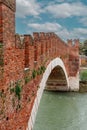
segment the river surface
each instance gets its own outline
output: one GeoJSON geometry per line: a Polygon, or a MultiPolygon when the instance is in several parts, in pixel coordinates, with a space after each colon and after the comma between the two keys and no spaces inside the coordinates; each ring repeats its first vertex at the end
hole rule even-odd
{"type": "Polygon", "coordinates": [[[50,92],[44,91],[40,104],[37,115],[35,124],[33,130],[87,130],[87,93],[78,93],[58,92],[50,92]]]}

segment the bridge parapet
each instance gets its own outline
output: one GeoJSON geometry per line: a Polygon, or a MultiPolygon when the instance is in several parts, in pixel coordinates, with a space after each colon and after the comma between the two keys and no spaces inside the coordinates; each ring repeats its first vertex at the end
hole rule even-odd
{"type": "MultiPolygon", "coordinates": [[[[74,76],[75,74],[76,76],[77,71],[79,68],[79,53],[78,55],[79,44],[78,46],[79,41],[75,39],[75,41],[74,39],[75,44],[72,44],[72,40],[68,40],[68,45],[57,36],[56,34],[52,33],[45,33],[43,32],[39,33],[33,33],[33,36],[29,35],[18,35],[18,33],[15,37],[16,42],[15,43],[15,47],[9,47],[6,49],[4,57],[5,57],[4,66],[5,70],[6,69],[4,74],[7,78],[6,73],[10,73],[7,75],[12,75],[10,74],[13,73],[16,75],[16,73],[14,69],[10,71],[7,70],[12,66],[11,64],[13,64],[14,67],[15,65],[15,68],[21,68],[22,75],[24,75],[24,71],[22,71],[26,68],[28,68],[32,70],[35,68],[36,69],[42,65],[46,60],[47,62],[47,64],[53,59],[57,57],[59,57],[64,61],[68,75],[74,76]],[[9,60],[12,59],[13,61],[14,62],[10,61],[9,67],[7,67],[8,65],[6,61],[9,59],[9,60]],[[14,55],[11,54],[15,53],[14,54],[14,55]],[[6,54],[8,53],[9,55],[6,54]],[[16,62],[17,64],[14,63],[16,62]],[[19,58],[20,56],[20,60],[19,58]]],[[[10,76],[9,83],[12,80],[10,76]]],[[[8,82],[7,84],[9,84],[8,82]]],[[[16,79],[17,81],[17,78],[16,79]]]]}
{"type": "MultiPolygon", "coordinates": [[[[29,35],[24,35],[24,38],[22,43],[21,44],[20,36],[16,35],[16,50],[18,47],[20,52],[20,49],[24,49],[23,53],[24,53],[22,56],[24,55],[25,62],[24,66],[26,67],[24,68],[29,68],[33,69],[34,67],[38,68],[41,64],[43,64],[45,60],[49,59],[51,60],[56,57],[60,57],[64,61],[68,74],[71,74],[71,70],[73,72],[72,66],[74,65],[75,71],[74,70],[75,75],[77,70],[76,69],[77,64],[79,64],[79,60],[77,59],[79,59],[78,48],[79,48],[78,43],[79,43],[78,38],[76,41],[76,39],[74,40],[75,44],[73,44],[72,40],[68,40],[68,45],[57,36],[56,34],[52,33],[43,33],[45,32],[38,33],[34,32],[36,33],[33,33],[33,36],[29,35]],[[68,65],[67,63],[68,61],[68,65]]],[[[78,68],[79,70],[79,67],[78,68]]]]}

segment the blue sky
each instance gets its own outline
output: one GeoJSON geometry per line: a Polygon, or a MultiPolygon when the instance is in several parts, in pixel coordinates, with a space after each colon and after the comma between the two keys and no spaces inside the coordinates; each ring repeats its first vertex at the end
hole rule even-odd
{"type": "Polygon", "coordinates": [[[16,0],[16,33],[23,34],[31,34],[34,32],[54,32],[60,37],[64,40],[66,41],[68,39],[74,39],[79,38],[81,42],[82,40],[83,42],[86,38],[87,40],[87,1],[85,0],[16,0]]]}

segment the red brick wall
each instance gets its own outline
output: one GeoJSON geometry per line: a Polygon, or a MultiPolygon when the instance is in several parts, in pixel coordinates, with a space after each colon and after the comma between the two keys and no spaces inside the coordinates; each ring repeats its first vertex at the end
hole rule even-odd
{"type": "Polygon", "coordinates": [[[76,38],[72,44],[72,40],[68,40],[69,50],[69,75],[71,76],[75,76],[79,70],[79,40],[77,39],[76,41],[76,38]]]}
{"type": "Polygon", "coordinates": [[[30,35],[25,35],[25,41],[24,39],[25,43],[25,68],[29,68],[28,67],[32,70],[34,67],[34,53],[35,49],[34,48],[34,44],[33,37],[30,35]]]}
{"type": "Polygon", "coordinates": [[[76,44],[72,47],[72,41],[68,41],[68,45],[58,37],[58,36],[53,33],[43,33],[45,32],[38,33],[34,33],[33,36],[29,35],[27,35],[21,36],[17,34],[15,36],[15,0],[0,0],[0,61],[4,61],[0,64],[0,130],[25,130],[27,125],[30,114],[32,107],[36,94],[43,72],[43,71],[41,67],[46,67],[50,62],[52,60],[57,57],[60,57],[64,62],[67,72],[69,76],[75,76],[77,72],[79,67],[78,46],[78,40],[75,40],[76,44]],[[36,75],[37,72],[37,77],[36,75]]]}
{"type": "MultiPolygon", "coordinates": [[[[16,12],[11,11],[14,9],[12,8],[12,10],[11,9],[11,5],[12,7],[14,6],[14,2],[15,4],[14,0],[11,2],[11,3],[10,5],[10,1],[6,0],[0,0],[0,45],[1,43],[3,45],[1,49],[1,45],[0,46],[0,54],[1,52],[0,57],[0,61],[2,61],[4,66],[4,67],[2,66],[0,66],[0,74],[2,75],[1,78],[2,76],[4,80],[4,74],[3,72],[2,74],[2,69],[4,73],[5,70],[5,64],[4,64],[6,57],[7,57],[7,58],[9,62],[9,58],[10,56],[8,57],[6,56],[5,55],[5,54],[8,55],[5,53],[9,48],[10,47],[15,45],[15,36],[14,38],[15,32],[15,13],[16,12]]],[[[0,78],[0,83],[1,87],[3,86],[3,82],[5,82],[1,79],[0,78]]],[[[4,86],[6,87],[5,84],[4,86]]],[[[15,8],[14,10],[15,11],[15,8]]]]}

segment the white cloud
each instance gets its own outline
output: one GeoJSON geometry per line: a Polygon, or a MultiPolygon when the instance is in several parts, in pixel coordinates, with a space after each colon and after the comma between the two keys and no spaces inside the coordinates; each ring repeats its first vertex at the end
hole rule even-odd
{"type": "Polygon", "coordinates": [[[59,32],[57,34],[62,38],[65,40],[70,39],[80,39],[81,41],[85,41],[83,40],[87,39],[87,28],[75,28],[71,31],[67,30],[68,29],[63,29],[59,32]]]}
{"type": "Polygon", "coordinates": [[[87,6],[79,2],[75,3],[77,2],[71,3],[65,3],[64,0],[56,0],[52,2],[52,1],[48,3],[49,4],[44,6],[46,7],[43,7],[43,9],[41,9],[42,7],[41,3],[43,2],[40,2],[40,3],[36,0],[17,0],[17,10],[16,12],[18,17],[23,17],[21,18],[31,15],[31,16],[35,16],[35,17],[40,15],[42,12],[47,13],[47,12],[53,15],[53,17],[58,18],[65,18],[73,16],[87,16],[86,10],[87,8],[87,6]],[[55,1],[60,2],[64,2],[62,3],[55,3],[55,1]]]}
{"type": "Polygon", "coordinates": [[[30,15],[33,16],[38,16],[39,15],[41,10],[40,5],[36,0],[17,0],[17,10],[16,8],[17,12],[16,11],[17,15],[16,13],[17,17],[22,17],[23,18],[30,15]]]}
{"type": "Polygon", "coordinates": [[[53,23],[47,22],[42,24],[38,23],[29,23],[28,26],[29,27],[33,28],[35,31],[40,31],[38,32],[43,31],[47,32],[46,31],[48,32],[53,31],[51,32],[55,32],[59,29],[61,29],[61,25],[57,23],[53,23]]]}
{"type": "Polygon", "coordinates": [[[81,23],[86,26],[87,26],[87,17],[84,17],[80,19],[80,23],[81,23]]]}
{"type": "Polygon", "coordinates": [[[82,35],[87,35],[87,28],[76,28],[78,29],[74,29],[74,33],[75,31],[78,35],[78,33],[82,35]]]}
{"type": "MultiPolygon", "coordinates": [[[[32,16],[37,17],[41,16],[40,14],[44,13],[44,15],[49,13],[50,14],[48,18],[47,18],[49,21],[49,17],[54,17],[53,20],[57,20],[57,18],[69,18],[75,16],[80,20],[77,21],[87,26],[87,12],[86,14],[87,5],[85,5],[80,2],[67,3],[71,0],[58,0],[47,2],[47,4],[43,5],[40,4],[43,2],[38,3],[38,0],[17,0],[17,16],[23,18],[27,17],[28,16],[32,16]],[[65,3],[66,1],[68,2],[66,3],[65,3]],[[59,3],[56,3],[57,2],[59,3]]],[[[27,24],[29,28],[29,34],[31,31],[46,32],[54,32],[58,35],[63,39],[65,40],[70,38],[75,39],[73,38],[87,39],[87,28],[81,28],[83,27],[75,28],[73,26],[73,29],[71,31],[66,28],[61,26],[58,22],[49,22],[41,23],[35,22],[35,19],[32,19],[32,22],[29,21],[28,25],[27,22],[26,20],[26,26],[27,24]]],[[[45,17],[41,17],[42,19],[45,17]]]]}
{"type": "MultiPolygon", "coordinates": [[[[73,30],[72,31],[69,31],[69,37],[67,37],[67,38],[71,38],[71,39],[80,39],[81,41],[87,39],[87,28],[73,28],[73,30]]],[[[66,36],[66,35],[63,35],[66,36]]],[[[66,38],[66,37],[65,38],[66,38]]]]}
{"type": "Polygon", "coordinates": [[[86,38],[87,40],[87,28],[74,28],[70,35],[72,38],[77,38],[81,40],[82,41],[83,39],[83,42],[86,38]]]}
{"type": "Polygon", "coordinates": [[[75,28],[70,31],[64,27],[63,27],[59,24],[55,22],[56,23],[53,23],[47,22],[42,24],[38,23],[30,23],[29,22],[28,27],[35,31],[42,32],[40,31],[44,32],[42,31],[47,32],[54,32],[60,37],[64,40],[66,41],[68,39],[79,39],[80,37],[80,40],[84,40],[87,39],[87,28],[75,28]]]}
{"type": "Polygon", "coordinates": [[[57,32],[54,32],[59,36],[64,40],[68,40],[66,39],[70,38],[70,33],[67,29],[62,27],[62,29],[61,30],[57,30],[57,32]]]}
{"type": "Polygon", "coordinates": [[[48,5],[45,9],[45,11],[47,11],[55,17],[58,18],[66,18],[74,16],[87,16],[86,10],[87,8],[87,6],[83,5],[83,4],[79,2],[77,3],[66,3],[56,4],[52,4],[48,5]]]}

